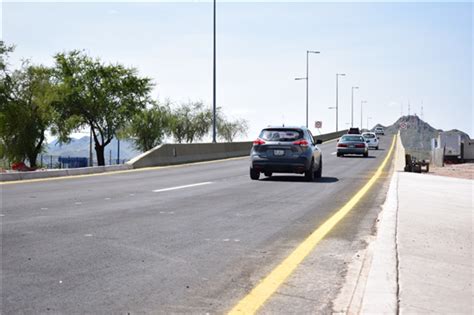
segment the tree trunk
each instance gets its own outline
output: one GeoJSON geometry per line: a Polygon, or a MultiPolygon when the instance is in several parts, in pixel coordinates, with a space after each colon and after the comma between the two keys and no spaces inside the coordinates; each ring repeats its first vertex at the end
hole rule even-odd
{"type": "Polygon", "coordinates": [[[96,154],[97,158],[98,166],[104,166],[105,164],[104,150],[105,146],[101,146],[96,144],[95,146],[96,154]]]}
{"type": "Polygon", "coordinates": [[[37,164],[36,162],[38,154],[36,152],[34,153],[28,154],[28,160],[31,168],[35,168],[35,169],[37,168],[37,164]]]}
{"type": "Polygon", "coordinates": [[[29,163],[31,168],[37,168],[37,158],[42,149],[42,146],[45,138],[44,131],[45,130],[41,130],[40,137],[38,142],[31,152],[28,154],[27,155],[29,163]]]}

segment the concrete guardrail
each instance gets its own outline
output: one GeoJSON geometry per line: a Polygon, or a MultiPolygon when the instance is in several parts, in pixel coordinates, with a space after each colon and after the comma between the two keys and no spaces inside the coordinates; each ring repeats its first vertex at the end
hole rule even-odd
{"type": "MultiPolygon", "coordinates": [[[[247,142],[217,143],[168,144],[162,144],[138,156],[124,164],[120,165],[67,169],[51,170],[40,170],[29,172],[18,172],[0,173],[0,182],[45,178],[80,175],[109,172],[147,167],[179,164],[206,161],[245,156],[249,154],[252,144],[251,140],[247,142]]],[[[347,130],[314,136],[316,140],[328,141],[339,137],[347,132],[347,130]]]]}
{"type": "MultiPolygon", "coordinates": [[[[252,145],[252,141],[247,142],[219,143],[204,143],[182,144],[163,144],[152,149],[138,156],[126,163],[136,168],[170,165],[176,164],[214,160],[235,157],[239,157],[249,155],[252,145]]],[[[328,141],[339,137],[347,132],[347,130],[320,135],[313,137],[317,140],[328,141]]]]}

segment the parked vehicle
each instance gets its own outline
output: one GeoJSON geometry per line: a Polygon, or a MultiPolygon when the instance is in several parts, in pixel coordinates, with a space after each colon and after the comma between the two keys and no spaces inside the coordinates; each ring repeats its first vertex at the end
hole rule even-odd
{"type": "Polygon", "coordinates": [[[361,133],[359,128],[355,127],[351,127],[348,132],[348,134],[358,134],[360,135],[361,133]]]}
{"type": "Polygon", "coordinates": [[[462,145],[461,135],[458,133],[445,132],[441,132],[436,140],[436,147],[443,149],[443,156],[444,154],[443,160],[446,161],[459,162],[463,158],[462,145]]]}
{"type": "Polygon", "coordinates": [[[375,148],[377,151],[379,148],[379,138],[375,133],[371,132],[365,132],[361,134],[364,138],[369,148],[375,148]]]}
{"type": "Polygon", "coordinates": [[[269,178],[274,173],[293,173],[304,174],[307,180],[311,181],[322,176],[322,156],[321,149],[317,146],[323,142],[320,140],[315,141],[309,129],[302,127],[270,127],[262,130],[259,136],[253,143],[250,155],[251,159],[250,174],[250,178],[257,181],[262,173],[269,178]]]}
{"type": "Polygon", "coordinates": [[[384,128],[382,127],[376,127],[375,130],[374,129],[376,135],[384,135],[384,128]]]}
{"type": "Polygon", "coordinates": [[[346,134],[339,139],[337,143],[337,156],[339,157],[343,156],[347,154],[352,154],[363,155],[364,157],[368,157],[368,146],[364,138],[360,135],[346,134]]]}

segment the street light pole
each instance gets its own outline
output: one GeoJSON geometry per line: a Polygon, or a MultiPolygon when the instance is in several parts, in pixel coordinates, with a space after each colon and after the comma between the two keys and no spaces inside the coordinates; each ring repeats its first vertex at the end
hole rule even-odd
{"type": "Polygon", "coordinates": [[[360,124],[360,128],[363,129],[363,104],[368,102],[365,100],[361,100],[361,117],[360,124]]]}
{"type": "Polygon", "coordinates": [[[351,90],[352,94],[351,92],[351,127],[355,126],[354,125],[353,121],[354,103],[353,105],[354,101],[354,89],[359,89],[359,87],[355,86],[353,86],[351,90]]]}
{"type": "Polygon", "coordinates": [[[307,50],[306,53],[306,77],[302,78],[295,78],[295,80],[306,80],[306,127],[308,128],[309,100],[309,53],[318,54],[321,52],[317,51],[311,51],[307,50]]]}
{"type": "Polygon", "coordinates": [[[335,110],[336,108],[336,133],[338,130],[338,77],[340,76],[344,76],[347,74],[341,73],[342,74],[336,73],[336,105],[335,110]]]}
{"type": "Polygon", "coordinates": [[[367,130],[371,130],[369,128],[369,120],[373,118],[371,117],[367,117],[367,130]]]}
{"type": "Polygon", "coordinates": [[[212,142],[216,144],[216,0],[214,0],[213,3],[213,128],[213,138],[212,142]]]}

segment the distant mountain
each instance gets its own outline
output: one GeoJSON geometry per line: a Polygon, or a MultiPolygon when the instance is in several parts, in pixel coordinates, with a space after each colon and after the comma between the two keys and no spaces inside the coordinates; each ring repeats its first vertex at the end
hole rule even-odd
{"type": "MultiPolygon", "coordinates": [[[[440,129],[436,129],[421,119],[416,115],[410,115],[408,116],[402,116],[393,124],[384,128],[386,134],[396,134],[400,129],[400,134],[402,142],[407,152],[420,159],[429,159],[431,150],[431,139],[437,138],[440,132],[444,131],[440,129]]],[[[461,135],[462,139],[469,139],[469,135],[459,130],[452,130],[448,133],[457,133],[461,135]]]]}
{"type": "MultiPolygon", "coordinates": [[[[63,156],[78,157],[89,157],[89,136],[85,136],[78,139],[72,139],[70,143],[61,145],[55,140],[48,145],[47,151],[43,155],[63,156]]],[[[142,153],[134,149],[133,144],[130,140],[120,140],[120,159],[128,160],[142,153]]],[[[111,154],[113,159],[117,159],[117,140],[113,139],[111,143],[105,147],[105,158],[108,162],[111,154]]],[[[96,160],[96,156],[94,147],[93,143],[93,152],[94,160],[96,160]]]]}

